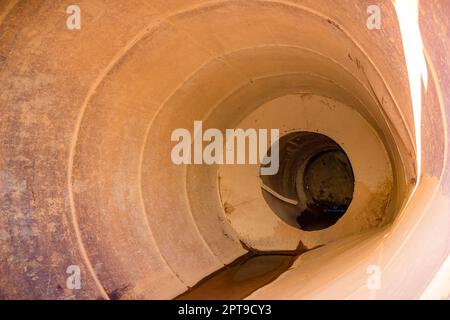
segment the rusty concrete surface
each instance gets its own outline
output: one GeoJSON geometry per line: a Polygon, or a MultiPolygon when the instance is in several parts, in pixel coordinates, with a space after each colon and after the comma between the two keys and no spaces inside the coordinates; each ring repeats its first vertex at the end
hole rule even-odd
{"type": "MultiPolygon", "coordinates": [[[[240,233],[228,219],[220,198],[217,166],[175,166],[170,160],[170,133],[176,128],[191,128],[194,119],[204,120],[205,127],[234,128],[262,105],[280,97],[304,92],[331,97],[352,108],[369,125],[385,149],[387,161],[392,168],[392,191],[387,224],[362,232],[345,230],[335,241],[300,257],[288,272],[250,296],[261,298],[419,298],[425,293],[434,299],[446,294],[446,284],[427,292],[450,253],[450,187],[448,130],[450,121],[450,3],[443,0],[420,1],[420,24],[429,76],[422,103],[422,177],[412,198],[408,200],[417,179],[414,118],[400,30],[392,1],[379,1],[383,19],[381,31],[366,29],[367,7],[372,1],[290,0],[128,0],[79,0],[82,18],[80,31],[66,29],[68,1],[4,0],[0,2],[0,299],[172,299],[210,274],[246,253],[240,233]],[[375,292],[366,289],[366,266],[377,263],[383,270],[383,288],[375,292]],[[66,269],[73,264],[81,268],[81,289],[68,289],[66,269]]],[[[306,242],[316,235],[305,235],[306,242]]]]}

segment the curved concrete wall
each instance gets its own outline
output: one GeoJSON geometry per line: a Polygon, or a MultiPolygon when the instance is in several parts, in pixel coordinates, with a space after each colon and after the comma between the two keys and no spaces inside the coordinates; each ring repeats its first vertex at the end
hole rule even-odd
{"type": "MultiPolygon", "coordinates": [[[[383,149],[392,185],[385,221],[368,230],[342,228],[321,248],[302,255],[288,272],[250,297],[283,298],[415,298],[449,294],[439,283],[449,275],[442,267],[449,254],[450,221],[447,124],[450,111],[449,72],[449,27],[446,15],[450,8],[444,1],[420,2],[420,22],[429,76],[422,93],[422,148],[416,145],[415,119],[400,31],[394,6],[390,1],[381,1],[382,30],[368,30],[366,25],[368,1],[274,1],[270,0],[193,1],[79,1],[83,20],[80,31],[65,28],[67,1],[3,1],[0,5],[0,194],[1,198],[0,233],[0,298],[147,298],[171,298],[246,252],[240,243],[242,235],[225,211],[220,195],[217,166],[176,166],[170,161],[171,133],[175,128],[192,128],[193,120],[203,120],[205,128],[234,128],[257,113],[259,107],[280,97],[302,93],[325,97],[356,112],[383,149]],[[82,272],[82,290],[66,290],[67,266],[79,265],[82,272]],[[383,284],[380,290],[369,290],[366,285],[368,265],[377,265],[382,269],[383,284]],[[421,178],[416,177],[417,151],[422,155],[421,178]]],[[[314,232],[297,239],[307,242],[316,237],[314,232]]]]}

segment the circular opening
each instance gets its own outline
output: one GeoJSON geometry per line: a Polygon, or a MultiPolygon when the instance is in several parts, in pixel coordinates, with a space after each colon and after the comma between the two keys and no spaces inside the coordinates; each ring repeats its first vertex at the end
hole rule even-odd
{"type": "Polygon", "coordinates": [[[322,134],[302,131],[290,133],[280,138],[279,143],[279,152],[280,164],[278,173],[271,176],[261,175],[263,197],[272,210],[276,214],[284,221],[291,225],[306,231],[322,230],[335,224],[346,212],[353,198],[354,184],[354,176],[350,161],[342,148],[332,139],[322,134]]]}

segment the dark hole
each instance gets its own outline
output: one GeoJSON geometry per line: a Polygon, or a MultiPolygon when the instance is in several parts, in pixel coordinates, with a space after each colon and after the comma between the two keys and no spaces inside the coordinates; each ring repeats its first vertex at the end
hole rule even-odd
{"type": "Polygon", "coordinates": [[[349,160],[342,148],[335,141],[324,135],[311,132],[294,132],[280,138],[279,142],[280,154],[280,171],[274,176],[260,176],[263,183],[278,194],[289,199],[297,201],[297,205],[285,201],[273,193],[263,190],[263,196],[270,207],[282,220],[305,231],[313,231],[327,228],[335,224],[346,212],[353,198],[354,184],[354,177],[352,168],[349,160]]]}
{"type": "Polygon", "coordinates": [[[354,178],[352,169],[349,161],[345,153],[339,149],[323,152],[316,155],[307,163],[303,177],[303,188],[305,191],[307,208],[297,217],[297,221],[302,229],[308,231],[324,229],[336,223],[345,213],[352,199],[354,184],[354,178]]]}

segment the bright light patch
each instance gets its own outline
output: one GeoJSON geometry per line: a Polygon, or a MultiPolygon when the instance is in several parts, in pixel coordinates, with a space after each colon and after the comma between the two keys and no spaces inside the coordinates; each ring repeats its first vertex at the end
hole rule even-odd
{"type": "Polygon", "coordinates": [[[409,80],[413,111],[416,145],[417,173],[416,187],[421,179],[421,107],[422,103],[421,98],[421,86],[422,80],[426,91],[428,79],[427,67],[423,49],[423,43],[420,31],[419,22],[419,0],[395,0],[395,7],[400,27],[409,80]]]}

